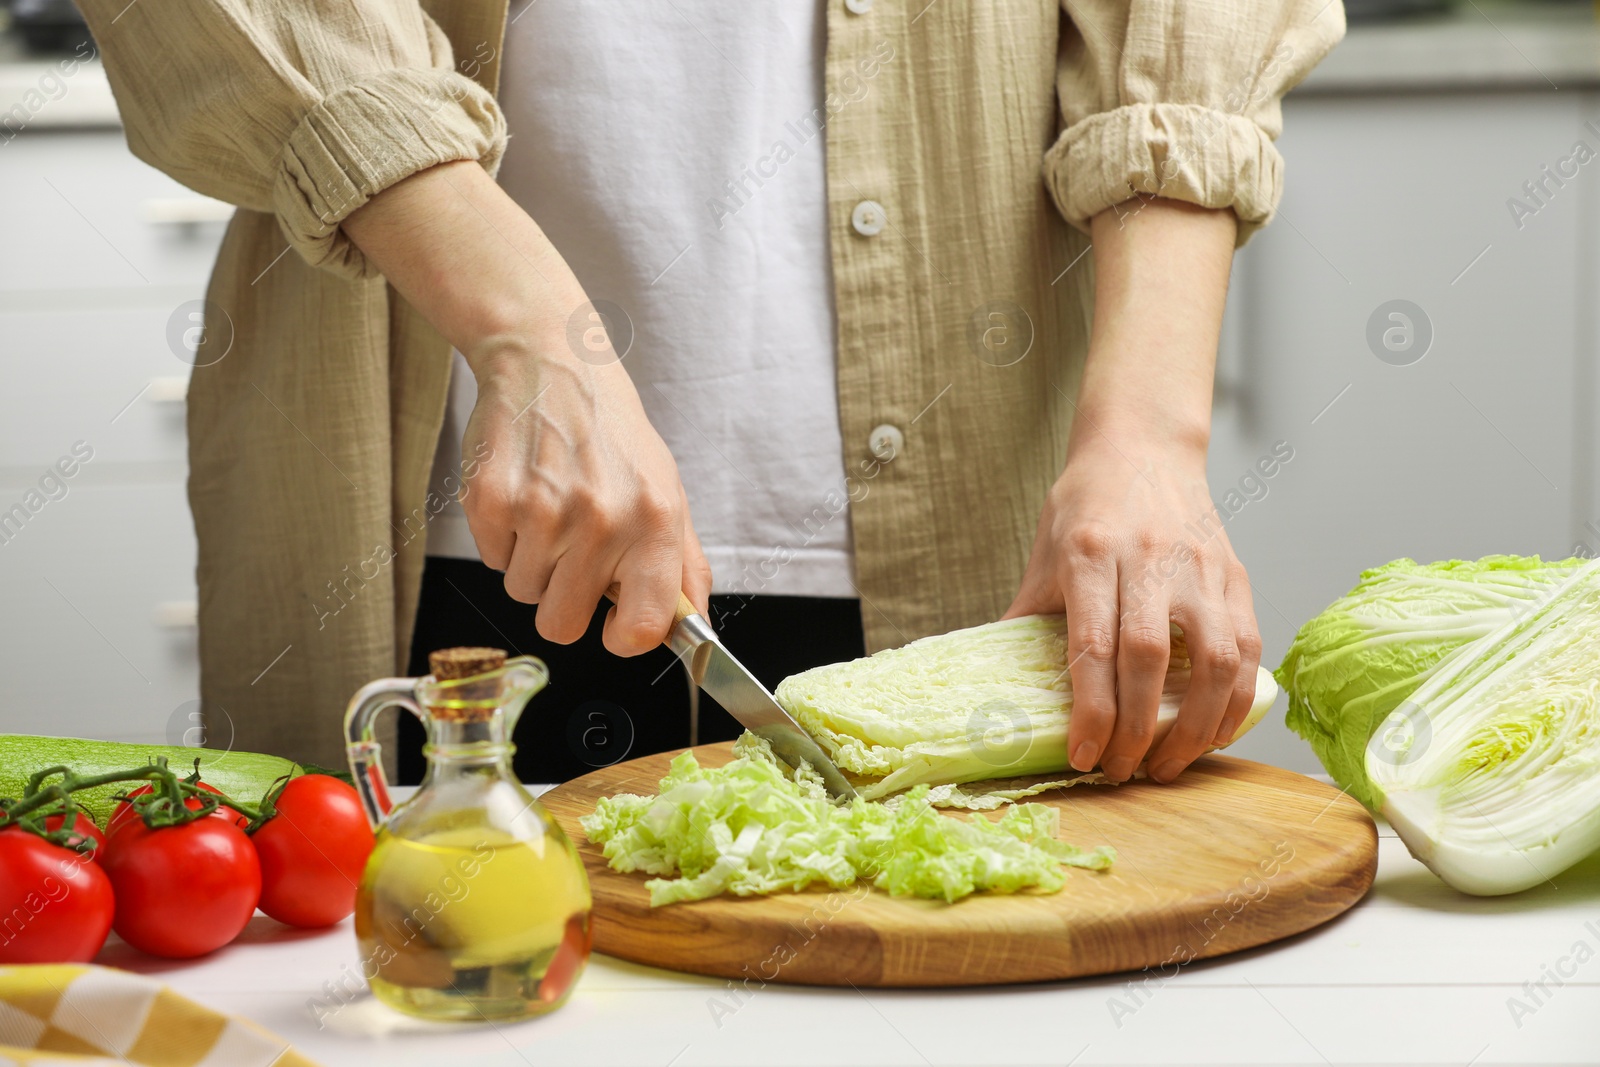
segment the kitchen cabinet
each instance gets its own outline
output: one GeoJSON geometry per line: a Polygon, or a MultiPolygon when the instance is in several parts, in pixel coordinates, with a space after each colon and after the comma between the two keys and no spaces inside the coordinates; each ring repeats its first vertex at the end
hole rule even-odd
{"type": "MultiPolygon", "coordinates": [[[[1504,552],[1562,557],[1596,538],[1584,528],[1593,517],[1595,244],[1600,217],[1600,162],[1584,166],[1518,227],[1506,205],[1581,140],[1600,153],[1600,103],[1591,92],[1524,91],[1290,96],[1285,105],[1286,190],[1279,218],[1237,256],[1220,366],[1210,478],[1219,500],[1279,440],[1295,454],[1226,525],[1229,538],[1250,571],[1268,660],[1275,665],[1299,625],[1353,585],[1360,571],[1403,555],[1428,560],[1504,552]],[[1431,324],[1432,345],[1380,359],[1368,341],[1369,319],[1394,299],[1422,308],[1417,337],[1431,324]]],[[[1273,717],[1239,745],[1237,752],[1303,770],[1319,769],[1308,748],[1273,717]]]]}
{"type": "MultiPolygon", "coordinates": [[[[114,474],[98,484],[73,484],[65,498],[51,502],[0,550],[0,599],[14,623],[6,629],[8,676],[4,729],[155,743],[181,743],[184,733],[197,727],[198,674],[192,613],[194,546],[181,471],[177,478],[114,474]]],[[[86,476],[102,460],[98,457],[83,469],[86,476]]]]}
{"type": "Polygon", "coordinates": [[[9,255],[0,258],[0,291],[80,294],[85,290],[180,290],[185,299],[199,295],[209,274],[226,215],[213,200],[199,196],[131,155],[120,129],[99,130],[25,132],[0,146],[4,161],[0,173],[0,201],[13,207],[6,213],[9,255]]]}
{"type": "Polygon", "coordinates": [[[42,468],[54,462],[76,440],[84,440],[96,451],[84,474],[102,464],[156,466],[181,480],[186,459],[184,404],[189,368],[169,351],[166,330],[173,309],[162,303],[122,308],[105,306],[65,314],[59,309],[0,311],[0,334],[8,342],[0,355],[0,372],[7,384],[6,397],[0,400],[0,450],[8,464],[42,468]]]}
{"type": "Polygon", "coordinates": [[[8,683],[0,729],[176,743],[195,727],[198,693],[194,580],[195,542],[185,494],[184,396],[190,369],[183,343],[192,303],[201,299],[229,209],[184,188],[131,156],[119,128],[30,130],[0,145],[0,194],[7,205],[8,254],[0,259],[0,473],[0,600],[8,608],[3,655],[8,683]],[[64,458],[73,475],[50,474],[64,458]],[[34,505],[24,521],[10,509],[34,505]]]}

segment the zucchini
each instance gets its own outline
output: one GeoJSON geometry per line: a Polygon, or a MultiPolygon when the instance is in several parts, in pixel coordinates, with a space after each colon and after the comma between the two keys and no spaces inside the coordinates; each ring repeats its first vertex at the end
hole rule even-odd
{"type": "MultiPolygon", "coordinates": [[[[182,778],[193,770],[195,758],[199,758],[202,781],[244,803],[257,803],[275,780],[304,773],[306,768],[282,757],[239,751],[222,751],[190,747],[124,743],[66,737],[0,734],[0,798],[20,798],[31,775],[46,768],[63,764],[79,775],[92,775],[139,767],[165,756],[171,769],[182,778]]],[[[102,829],[116,804],[115,795],[138,787],[138,783],[124,781],[75,792],[73,797],[102,829]]]]}

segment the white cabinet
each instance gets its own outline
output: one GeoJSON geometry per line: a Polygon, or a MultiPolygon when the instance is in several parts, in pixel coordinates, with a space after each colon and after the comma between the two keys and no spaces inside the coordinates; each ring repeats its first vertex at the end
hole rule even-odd
{"type": "MultiPolygon", "coordinates": [[[[171,606],[193,600],[194,543],[182,479],[81,485],[79,476],[65,497],[52,501],[0,550],[0,600],[7,608],[4,662],[9,673],[7,704],[0,718],[6,730],[161,743],[180,737],[199,696],[195,632],[171,606]]],[[[86,475],[101,462],[99,456],[83,469],[86,475]]],[[[17,497],[16,489],[5,486],[7,498],[17,497]]]]}
{"type": "Polygon", "coordinates": [[[197,296],[210,272],[222,228],[215,222],[189,222],[173,210],[175,201],[214,211],[217,202],[196,194],[131,156],[120,130],[26,132],[0,146],[0,203],[7,204],[5,241],[8,254],[0,258],[0,291],[64,292],[88,289],[176,287],[197,296]]]}
{"type": "Polygon", "coordinates": [[[8,680],[0,731],[59,733],[158,742],[182,735],[198,697],[198,667],[193,623],[195,543],[187,502],[183,395],[191,368],[168,337],[184,306],[202,297],[226,213],[136,159],[127,150],[120,130],[26,132],[0,147],[0,196],[7,205],[5,255],[0,257],[0,544],[0,602],[7,608],[0,632],[0,666],[8,680]],[[48,472],[79,443],[93,455],[64,480],[48,472]]]}
{"type": "MultiPolygon", "coordinates": [[[[1528,93],[1289,97],[1281,146],[1288,168],[1282,214],[1237,257],[1210,464],[1213,495],[1219,497],[1280,439],[1294,447],[1294,458],[1228,523],[1228,534],[1251,575],[1269,666],[1275,666],[1297,627],[1354,584],[1360,571],[1403,555],[1423,560],[1501,553],[1569,555],[1590,515],[1594,347],[1593,316],[1600,159],[1582,168],[1518,229],[1506,203],[1581,140],[1600,152],[1600,135],[1583,125],[1597,110],[1585,93],[1528,93]],[[1434,334],[1426,356],[1403,366],[1417,350],[1380,360],[1367,341],[1369,318],[1391,300],[1408,300],[1423,310],[1434,334]]],[[[1319,769],[1308,748],[1275,718],[1239,746],[1242,753],[1303,770],[1319,769]]]]}
{"type": "Polygon", "coordinates": [[[190,368],[169,351],[166,334],[171,308],[159,305],[73,311],[57,309],[0,311],[0,377],[7,385],[0,397],[0,451],[7,465],[31,467],[52,463],[77,439],[87,440],[96,453],[91,465],[159,464],[182,480],[186,448],[183,399],[190,368]]]}

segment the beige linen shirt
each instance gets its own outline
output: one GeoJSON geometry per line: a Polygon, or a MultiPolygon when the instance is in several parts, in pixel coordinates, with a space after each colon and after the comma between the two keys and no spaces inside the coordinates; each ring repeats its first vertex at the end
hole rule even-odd
{"type": "MultiPolygon", "coordinates": [[[[1016,594],[1045,492],[1060,470],[1087,341],[1093,282],[1086,232],[1089,218],[1118,203],[1157,195],[1236,212],[1241,242],[1271,217],[1283,189],[1280,100],[1343,35],[1341,0],[952,0],[828,1],[826,153],[840,407],[863,619],[872,649],[995,618],[1016,594]],[[892,462],[880,462],[868,441],[878,426],[898,427],[904,442],[892,462]]],[[[493,172],[505,147],[505,124],[495,100],[507,0],[78,0],[100,47],[134,153],[195,190],[237,205],[208,290],[207,343],[226,356],[194,371],[189,393],[190,499],[198,535],[202,696],[214,737],[232,733],[234,745],[340,766],[342,708],[360,684],[405,669],[430,519],[443,505],[426,491],[446,395],[450,347],[367,263],[339,226],[360,204],[408,175],[447,160],[476,160],[493,172]]]]}

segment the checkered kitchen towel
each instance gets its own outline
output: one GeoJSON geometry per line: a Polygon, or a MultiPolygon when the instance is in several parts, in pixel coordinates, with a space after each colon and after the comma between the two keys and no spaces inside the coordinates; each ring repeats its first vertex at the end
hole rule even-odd
{"type": "Polygon", "coordinates": [[[112,968],[72,965],[0,965],[0,1066],[47,1064],[76,1067],[140,1064],[155,1067],[316,1067],[278,1037],[246,1021],[217,1013],[177,994],[152,979],[112,968]]]}

